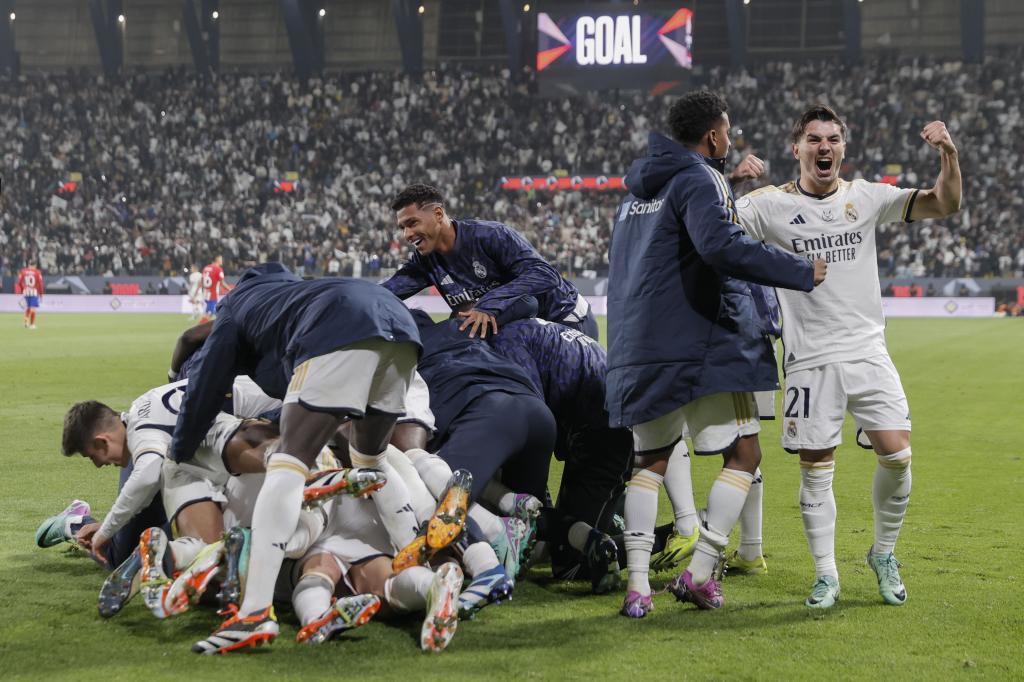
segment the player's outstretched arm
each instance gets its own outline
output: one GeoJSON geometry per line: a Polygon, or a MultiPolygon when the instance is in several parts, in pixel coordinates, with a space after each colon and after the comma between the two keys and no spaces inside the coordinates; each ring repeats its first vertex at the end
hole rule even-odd
{"type": "Polygon", "coordinates": [[[724,183],[711,177],[691,176],[686,183],[686,209],[683,217],[686,229],[697,251],[705,262],[722,274],[758,284],[810,292],[825,276],[823,262],[821,269],[807,260],[750,238],[735,220],[735,211],[730,210],[731,198],[724,193],[724,183]]]}
{"type": "Polygon", "coordinates": [[[934,121],[927,124],[921,132],[921,137],[932,147],[940,151],[940,172],[933,188],[919,192],[908,217],[912,220],[942,218],[958,212],[961,206],[962,188],[961,172],[958,161],[958,152],[943,121],[934,121]]]}
{"type": "Polygon", "coordinates": [[[430,278],[424,270],[412,262],[408,262],[401,267],[392,277],[380,284],[402,300],[416,294],[431,285],[430,278]]]}
{"type": "Polygon", "coordinates": [[[205,344],[205,349],[195,368],[190,371],[188,386],[182,401],[172,440],[170,455],[177,463],[190,460],[211,426],[226,396],[231,390],[235,375],[246,373],[235,366],[238,357],[239,331],[228,312],[224,311],[215,322],[211,333],[205,344]]]}

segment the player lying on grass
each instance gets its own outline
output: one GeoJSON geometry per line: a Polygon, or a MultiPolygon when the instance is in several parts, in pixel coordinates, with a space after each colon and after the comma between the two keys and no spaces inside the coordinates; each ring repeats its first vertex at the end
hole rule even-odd
{"type": "MultiPolygon", "coordinates": [[[[264,452],[259,443],[276,434],[276,428],[264,422],[248,421],[221,412],[201,445],[197,461],[205,463],[210,475],[196,475],[197,468],[164,461],[186,380],[153,389],[134,401],[129,412],[120,415],[101,403],[92,400],[74,405],[65,417],[64,455],[80,453],[98,466],[126,466],[131,460],[135,468],[101,524],[84,517],[78,509],[65,510],[65,518],[49,518],[37,533],[37,543],[48,546],[69,538],[79,525],[73,539],[108,569],[116,566],[100,594],[100,613],[107,617],[119,611],[124,602],[133,595],[139,579],[151,589],[146,590],[147,604],[158,615],[168,615],[165,588],[170,576],[189,567],[207,546],[220,540],[225,528],[221,506],[227,503],[229,484],[238,482],[229,474],[260,473],[264,470],[264,452]],[[142,513],[159,494],[176,539],[168,541],[167,530],[155,525],[140,532],[136,528],[152,516],[142,513]],[[109,551],[110,540],[125,530],[135,536],[125,542],[141,548],[141,552],[109,551]]],[[[334,493],[346,486],[326,486],[315,480],[306,491],[315,498],[334,493]]],[[[245,401],[246,381],[236,381],[233,392],[237,404],[260,405],[259,399],[245,401]]],[[[365,484],[364,478],[381,479],[377,472],[356,472],[344,484],[365,484]]]]}
{"type": "Polygon", "coordinates": [[[809,294],[785,289],[778,292],[783,315],[785,399],[782,447],[799,453],[801,468],[800,502],[802,519],[817,577],[805,605],[814,610],[826,610],[841,596],[834,548],[837,511],[832,487],[837,449],[846,412],[850,413],[869,440],[878,458],[873,483],[874,541],[865,558],[877,577],[880,593],[887,604],[901,605],[908,596],[893,552],[909,501],[911,481],[910,412],[900,378],[887,352],[874,232],[884,223],[946,217],[960,210],[962,186],[957,150],[943,122],[931,121],[920,132],[922,139],[939,153],[940,169],[933,188],[921,190],[859,180],[848,182],[839,177],[846,150],[848,128],[836,111],[818,104],[808,109],[794,124],[791,149],[800,169],[798,179],[779,187],[769,186],[746,195],[737,204],[739,219],[751,236],[805,258],[822,258],[829,262],[829,280],[809,294]]]}
{"type": "MultiPolygon", "coordinates": [[[[487,604],[509,598],[512,584],[506,580],[500,594],[487,595],[492,582],[480,579],[496,569],[504,578],[504,573],[489,545],[479,542],[467,545],[460,557],[473,581],[463,594],[463,570],[451,561],[442,561],[436,570],[416,564],[396,570],[393,545],[376,509],[364,500],[339,498],[329,502],[327,528],[298,563],[295,571],[301,576],[293,588],[292,601],[303,627],[297,637],[298,641],[320,642],[358,620],[340,600],[332,605],[332,594],[371,594],[384,609],[384,615],[427,610],[421,630],[421,646],[424,650],[439,651],[446,647],[454,634],[460,615],[471,615],[487,604]]],[[[427,541],[438,539],[445,544],[462,532],[471,482],[469,473],[461,470],[453,475],[427,525],[427,541]]]]}
{"type": "Polygon", "coordinates": [[[306,478],[315,459],[346,418],[354,418],[349,452],[354,466],[384,469],[389,481],[373,498],[392,538],[411,542],[417,530],[406,487],[387,463],[384,453],[398,417],[405,412],[404,402],[420,351],[418,332],[405,305],[381,287],[358,280],[339,278],[304,281],[278,263],[267,263],[247,271],[229,296],[219,301],[217,319],[191,376],[171,444],[171,456],[178,464],[191,460],[216,414],[218,397],[228,390],[235,375],[248,374],[267,394],[283,400],[280,442],[270,459],[253,515],[252,558],[245,595],[237,614],[227,619],[203,644],[225,652],[275,639],[279,630],[272,607],[273,589],[284,555],[283,549],[298,523],[306,478]]]}

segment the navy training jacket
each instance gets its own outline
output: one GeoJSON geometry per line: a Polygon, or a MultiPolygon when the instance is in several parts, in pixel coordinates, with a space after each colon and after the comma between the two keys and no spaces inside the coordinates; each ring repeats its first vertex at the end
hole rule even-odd
{"type": "Polygon", "coordinates": [[[483,338],[468,338],[468,332],[459,330],[462,320],[450,319],[435,323],[428,314],[420,310],[414,310],[413,315],[419,327],[423,345],[423,352],[417,369],[428,386],[430,395],[430,404],[439,438],[447,432],[452,422],[478,397],[495,391],[516,395],[527,395],[543,400],[543,395],[524,370],[498,353],[483,338]]]}
{"type": "Polygon", "coordinates": [[[424,256],[414,251],[409,262],[402,266],[395,275],[381,284],[404,300],[433,284],[453,310],[465,303],[473,303],[475,308],[496,316],[505,315],[508,308],[524,296],[531,295],[538,299],[540,317],[553,321],[561,321],[575,310],[579,294],[575,286],[563,278],[555,268],[547,262],[525,238],[512,228],[499,222],[460,219],[452,221],[456,232],[455,248],[446,256],[435,252],[424,256]]]}
{"type": "Polygon", "coordinates": [[[813,290],[813,263],[749,238],[738,224],[731,187],[703,156],[662,135],[650,133],[648,155],[633,162],[625,180],[630,193],[619,208],[609,250],[608,315],[608,367],[606,402],[612,427],[631,426],[650,421],[703,396],[721,392],[771,390],[778,388],[775,358],[765,318],[758,314],[748,283],[807,291],[813,290]]]}
{"type": "Polygon", "coordinates": [[[278,262],[259,265],[247,271],[233,290],[218,304],[216,322],[196,364],[189,372],[189,381],[173,436],[171,455],[178,463],[191,459],[213,421],[236,375],[247,374],[265,393],[275,398],[284,399],[293,370],[307,360],[369,338],[380,338],[393,342],[411,342],[422,348],[417,327],[405,305],[385,288],[369,282],[346,278],[301,279],[278,262]]]}

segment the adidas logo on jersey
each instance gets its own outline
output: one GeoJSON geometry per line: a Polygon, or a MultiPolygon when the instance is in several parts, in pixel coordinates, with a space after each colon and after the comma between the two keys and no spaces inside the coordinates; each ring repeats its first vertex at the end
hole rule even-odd
{"type": "Polygon", "coordinates": [[[797,215],[794,219],[790,221],[790,224],[806,224],[806,221],[802,215],[803,214],[797,214],[797,215]]]}
{"type": "Polygon", "coordinates": [[[449,285],[454,284],[454,282],[450,274],[446,274],[442,279],[441,281],[441,285],[449,285]]]}

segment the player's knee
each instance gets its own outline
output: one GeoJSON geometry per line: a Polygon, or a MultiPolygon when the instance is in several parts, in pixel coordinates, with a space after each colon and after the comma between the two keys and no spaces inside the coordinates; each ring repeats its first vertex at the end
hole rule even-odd
{"type": "Polygon", "coordinates": [[[876,454],[879,466],[890,469],[903,470],[911,466],[912,454],[911,449],[909,446],[896,452],[888,454],[876,454]]]}
{"type": "Polygon", "coordinates": [[[817,450],[807,450],[801,449],[799,452],[800,461],[813,463],[822,462],[829,462],[834,461],[835,448],[827,448],[829,449],[817,450]]]}

